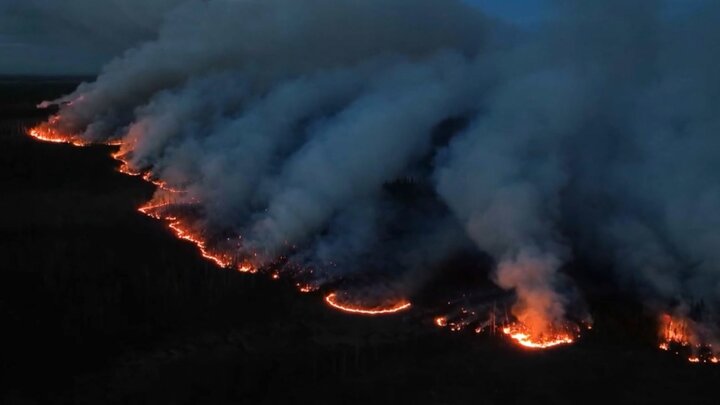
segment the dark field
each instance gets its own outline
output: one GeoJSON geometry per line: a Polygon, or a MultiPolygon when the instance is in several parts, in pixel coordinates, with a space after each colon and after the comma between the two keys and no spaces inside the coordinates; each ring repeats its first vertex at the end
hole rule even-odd
{"type": "Polygon", "coordinates": [[[300,295],[289,282],[219,270],[201,259],[193,246],[175,239],[163,224],[140,215],[134,209],[152,195],[153,186],[115,172],[108,147],[81,148],[37,142],[23,135],[22,128],[46,116],[33,108],[36,103],[71,90],[77,84],[75,79],[0,78],[0,372],[0,404],[283,404],[287,403],[380,404],[537,404],[620,403],[717,404],[719,367],[695,365],[656,349],[653,321],[640,307],[597,279],[582,282],[596,326],[575,345],[545,352],[527,352],[494,337],[451,333],[431,327],[431,313],[419,308],[403,315],[384,318],[351,317],[328,309],[318,294],[300,295]]]}

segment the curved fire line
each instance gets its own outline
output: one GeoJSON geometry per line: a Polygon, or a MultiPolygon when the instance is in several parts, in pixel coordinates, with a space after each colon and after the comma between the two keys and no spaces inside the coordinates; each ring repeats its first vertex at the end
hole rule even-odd
{"type": "Polygon", "coordinates": [[[408,310],[413,305],[408,301],[403,299],[387,307],[379,307],[367,308],[360,306],[342,303],[337,300],[337,293],[331,293],[325,297],[326,303],[333,308],[337,309],[344,312],[361,315],[374,316],[393,314],[408,310]]]}

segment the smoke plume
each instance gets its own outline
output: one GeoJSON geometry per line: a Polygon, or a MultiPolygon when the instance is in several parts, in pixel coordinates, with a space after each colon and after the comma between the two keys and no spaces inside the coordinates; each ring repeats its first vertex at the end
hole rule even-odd
{"type": "Polygon", "coordinates": [[[517,296],[512,315],[536,336],[546,334],[582,317],[582,300],[565,270],[578,257],[598,265],[656,310],[692,315],[706,336],[715,336],[720,286],[720,159],[720,79],[716,67],[720,61],[720,7],[708,1],[686,13],[668,13],[660,0],[584,2],[554,1],[552,18],[530,32],[500,23],[457,0],[242,0],[183,1],[162,17],[155,39],[146,40],[106,65],[97,80],[54,102],[61,109],[45,130],[79,137],[88,142],[119,142],[129,172],[144,173],[164,186],[154,201],[188,209],[195,228],[235,263],[251,263],[255,268],[312,269],[312,282],[320,284],[350,277],[390,277],[397,290],[409,295],[425,281],[427,271],[460,251],[473,250],[490,256],[496,265],[491,280],[517,296]],[[700,303],[705,309],[700,316],[686,309],[700,303]]]}

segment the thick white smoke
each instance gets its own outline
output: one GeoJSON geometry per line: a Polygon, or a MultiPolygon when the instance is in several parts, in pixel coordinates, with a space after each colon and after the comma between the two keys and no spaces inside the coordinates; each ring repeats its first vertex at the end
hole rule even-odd
{"type": "Polygon", "coordinates": [[[720,141],[720,79],[717,74],[720,7],[705,1],[696,12],[680,15],[664,13],[662,1],[556,2],[555,17],[531,35],[497,25],[458,0],[241,0],[185,1],[165,16],[155,39],[143,43],[108,64],[96,81],[57,101],[61,109],[52,129],[94,141],[120,140],[128,165],[183,191],[171,199],[201,207],[194,214],[208,233],[242,235],[233,255],[261,266],[286,257],[284,263],[317,268],[316,278],[327,280],[364,272],[399,272],[407,285],[417,284],[422,270],[468,246],[459,229],[496,262],[493,280],[519,297],[513,314],[537,334],[560,326],[573,311],[572,287],[561,269],[578,256],[606,265],[620,279],[666,309],[683,308],[702,300],[708,309],[706,324],[715,323],[720,289],[720,181],[720,141]],[[468,123],[459,129],[444,125],[454,120],[468,123]]]}

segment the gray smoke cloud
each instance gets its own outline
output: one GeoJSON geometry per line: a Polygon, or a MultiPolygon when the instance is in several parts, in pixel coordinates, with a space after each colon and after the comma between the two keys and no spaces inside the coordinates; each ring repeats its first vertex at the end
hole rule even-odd
{"type": "Polygon", "coordinates": [[[337,0],[208,1],[182,3],[164,16],[154,39],[146,41],[106,65],[97,80],[54,102],[61,107],[53,129],[97,142],[122,141],[122,154],[134,171],[145,171],[182,192],[160,197],[200,207],[193,215],[208,233],[240,236],[232,254],[261,266],[281,262],[295,268],[314,268],[316,281],[325,282],[366,274],[393,274],[406,291],[420,287],[429,268],[461,250],[474,249],[495,259],[494,282],[518,296],[513,315],[538,334],[560,326],[582,306],[563,268],[577,257],[596,261],[659,310],[684,311],[701,301],[709,309],[700,321],[712,337],[720,289],[720,185],[719,181],[720,80],[715,68],[720,60],[720,7],[708,1],[685,13],[669,13],[661,0],[585,2],[554,1],[553,17],[530,34],[493,21],[460,1],[420,0],[365,1],[337,0]],[[457,119],[468,125],[446,126],[457,119]]]}

